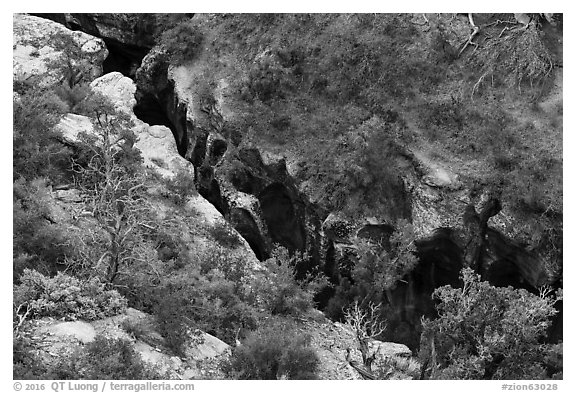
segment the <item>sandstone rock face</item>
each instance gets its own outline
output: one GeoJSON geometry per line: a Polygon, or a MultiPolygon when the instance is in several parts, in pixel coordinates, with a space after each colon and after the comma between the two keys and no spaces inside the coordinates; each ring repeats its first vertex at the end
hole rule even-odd
{"type": "Polygon", "coordinates": [[[407,346],[403,344],[387,342],[383,342],[378,340],[374,340],[369,343],[369,350],[372,351],[377,352],[380,357],[385,358],[397,356],[400,357],[408,357],[412,356],[412,352],[407,346]]]}
{"type": "MultiPolygon", "coordinates": [[[[317,323],[307,322],[312,336],[312,345],[316,350],[321,360],[320,375],[324,376],[324,365],[336,360],[339,364],[344,359],[362,366],[362,355],[359,349],[359,344],[353,331],[350,326],[339,322],[317,323]],[[350,355],[345,354],[350,349],[350,355]]],[[[412,352],[406,345],[390,342],[384,342],[377,340],[371,340],[368,344],[368,352],[369,356],[375,355],[372,365],[372,373],[379,379],[414,379],[419,375],[420,365],[416,359],[412,357],[412,352]]],[[[362,379],[361,375],[345,360],[343,365],[337,367],[331,366],[330,374],[326,375],[326,379],[362,379]],[[340,375],[334,376],[334,372],[340,375]]]]}
{"type": "Polygon", "coordinates": [[[114,105],[116,110],[126,113],[134,117],[133,112],[133,107],[137,104],[134,95],[136,91],[136,86],[132,80],[118,72],[111,72],[92,81],[90,85],[92,89],[106,96],[114,105]]]}
{"type": "Polygon", "coordinates": [[[138,139],[135,145],[142,153],[144,161],[144,165],[154,169],[162,175],[166,177],[172,177],[181,171],[188,171],[193,172],[193,166],[179,155],[174,137],[169,129],[164,126],[150,126],[136,118],[132,110],[136,104],[135,94],[136,90],[136,84],[129,78],[124,76],[118,72],[112,72],[101,77],[95,80],[91,83],[91,87],[105,96],[111,99],[114,104],[116,109],[130,115],[135,125],[133,129],[138,139]]]}
{"type": "Polygon", "coordinates": [[[84,33],[70,31],[58,23],[32,16],[20,14],[15,14],[13,20],[13,80],[18,81],[33,81],[43,86],[47,86],[57,83],[72,81],[75,83],[80,81],[89,82],[102,74],[102,65],[108,54],[107,50],[102,40],[84,33]]]}
{"type": "MultiPolygon", "coordinates": [[[[125,326],[129,324],[137,325],[140,332],[138,337],[133,337],[135,349],[139,352],[144,360],[160,367],[163,372],[176,372],[178,378],[186,378],[197,377],[201,370],[198,366],[198,361],[209,361],[231,354],[229,345],[209,334],[199,331],[195,334],[191,335],[191,339],[184,349],[186,357],[181,359],[171,355],[164,345],[164,339],[156,330],[154,318],[150,315],[129,307],[124,314],[92,323],[98,329],[110,331],[117,331],[111,326],[125,326]]],[[[123,330],[114,334],[126,334],[123,330]]]]}
{"type": "Polygon", "coordinates": [[[69,113],[70,114],[65,115],[56,126],[56,130],[62,133],[63,139],[71,143],[75,143],[78,142],[78,135],[81,133],[89,133],[93,132],[93,128],[94,126],[91,119],[89,117],[81,115],[69,113]]]}
{"type": "Polygon", "coordinates": [[[78,321],[72,322],[64,322],[46,326],[39,330],[39,333],[43,333],[54,336],[59,337],[67,336],[72,337],[85,344],[93,341],[96,335],[96,331],[92,325],[86,322],[78,321]]]}
{"type": "MultiPolygon", "coordinates": [[[[135,104],[134,93],[136,89],[133,81],[119,73],[111,73],[92,81],[91,87],[105,96],[110,98],[116,109],[130,115],[135,125],[133,129],[138,139],[134,146],[141,151],[145,166],[152,168],[165,177],[173,177],[180,171],[188,171],[193,172],[193,166],[179,155],[176,146],[172,133],[166,126],[151,126],[138,120],[133,114],[132,109],[135,104]]],[[[94,126],[90,118],[82,115],[72,114],[67,114],[56,127],[70,143],[77,142],[79,132],[92,133],[94,126]]]]}
{"type": "Polygon", "coordinates": [[[185,350],[186,356],[197,361],[217,357],[229,352],[231,348],[228,344],[209,334],[200,331],[194,341],[197,340],[197,344],[192,344],[185,350]]]}

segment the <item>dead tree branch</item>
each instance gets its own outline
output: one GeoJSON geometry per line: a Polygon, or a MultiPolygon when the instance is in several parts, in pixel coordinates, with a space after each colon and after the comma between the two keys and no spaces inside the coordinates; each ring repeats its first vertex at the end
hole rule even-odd
{"type": "Polygon", "coordinates": [[[344,316],[346,324],[351,327],[354,332],[359,345],[359,348],[362,355],[363,363],[367,370],[371,372],[371,366],[376,357],[376,353],[370,353],[369,343],[384,332],[386,328],[386,324],[380,320],[379,314],[381,304],[376,304],[369,302],[367,309],[362,309],[356,300],[345,312],[344,316]]]}
{"type": "Polygon", "coordinates": [[[479,33],[480,29],[474,22],[472,13],[469,13],[468,16],[469,21],[471,26],[472,26],[473,30],[462,48],[458,54],[459,57],[465,50],[469,45],[472,45],[477,47],[478,45],[477,43],[473,42],[474,37],[479,33]]]}
{"type": "Polygon", "coordinates": [[[18,335],[20,329],[30,314],[31,308],[29,304],[19,304],[15,311],[15,315],[18,320],[14,321],[13,332],[18,335]],[[23,314],[21,313],[23,309],[23,307],[27,307],[23,314]]]}

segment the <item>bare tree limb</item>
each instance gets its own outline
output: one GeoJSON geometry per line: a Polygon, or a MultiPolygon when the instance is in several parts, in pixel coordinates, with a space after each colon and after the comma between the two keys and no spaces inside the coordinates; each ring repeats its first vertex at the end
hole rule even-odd
{"type": "Polygon", "coordinates": [[[26,320],[30,313],[31,309],[30,305],[28,304],[19,304],[15,312],[15,314],[18,319],[18,321],[14,324],[13,329],[13,333],[18,334],[20,329],[26,320]],[[24,314],[20,314],[24,306],[26,307],[24,314]]]}
{"type": "Polygon", "coordinates": [[[469,22],[473,29],[472,33],[470,35],[462,48],[458,54],[459,57],[465,50],[469,45],[473,45],[477,47],[478,45],[477,43],[473,42],[474,37],[479,33],[480,29],[474,22],[472,13],[469,13],[468,16],[469,22]]]}
{"type": "Polygon", "coordinates": [[[362,356],[364,365],[369,372],[371,372],[371,365],[375,358],[376,353],[369,354],[369,342],[383,333],[386,328],[386,324],[380,320],[379,314],[381,304],[368,303],[367,309],[362,309],[356,300],[345,312],[344,316],[346,324],[352,328],[356,336],[362,356]]]}

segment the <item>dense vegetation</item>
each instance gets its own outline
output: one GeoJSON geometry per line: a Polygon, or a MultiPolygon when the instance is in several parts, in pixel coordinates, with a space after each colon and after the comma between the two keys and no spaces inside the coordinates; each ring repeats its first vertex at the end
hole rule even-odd
{"type": "MultiPolygon", "coordinates": [[[[486,34],[478,50],[459,51],[447,21],[441,18],[427,21],[428,31],[418,26],[411,15],[263,15],[249,14],[183,18],[165,15],[156,17],[155,37],[167,63],[175,65],[197,64],[204,79],[199,84],[203,97],[214,101],[215,88],[222,77],[231,81],[230,112],[222,132],[246,140],[257,138],[267,149],[298,157],[296,178],[321,211],[337,212],[348,218],[376,216],[393,225],[394,231],[386,243],[357,238],[351,265],[344,268],[324,311],[328,317],[345,322],[355,330],[365,366],[371,365],[367,341],[389,337],[392,326],[386,326],[388,293],[418,264],[414,227],[409,220],[409,205],[401,203],[405,185],[399,174],[411,167],[410,150],[421,150],[450,164],[462,164],[462,179],[471,190],[491,189],[505,202],[507,211],[526,226],[516,229],[523,245],[547,258],[550,276],[562,277],[562,152],[543,131],[557,132],[562,113],[531,122],[542,113],[537,100],[550,89],[549,74],[561,59],[551,47],[552,34],[536,26],[495,37],[490,24],[501,16],[482,16],[486,34]],[[366,317],[371,324],[354,323],[366,317]]],[[[56,379],[155,379],[165,377],[142,361],[131,341],[99,337],[56,364],[37,355],[26,333],[42,317],[92,321],[124,312],[127,305],[152,314],[166,350],[185,359],[200,329],[236,346],[222,368],[229,379],[316,379],[321,361],[298,323],[310,315],[317,294],[331,285],[318,271],[297,280],[294,269],[306,257],[279,247],[258,268],[240,251],[244,241],[224,221],[202,226],[197,212],[186,203],[196,194],[193,174],[182,172],[167,180],[143,167],[130,119],[80,80],[65,79],[61,85],[45,89],[28,82],[14,84],[13,191],[14,378],[56,379]],[[92,119],[93,133],[79,135],[77,143],[67,142],[54,126],[68,112],[86,115],[92,119]],[[69,218],[53,195],[61,189],[73,192],[82,207],[69,218]],[[200,246],[191,239],[199,234],[211,244],[200,246]]],[[[444,287],[435,290],[438,318],[424,321],[420,351],[421,377],[444,379],[541,379],[562,376],[562,346],[546,343],[546,334],[562,294],[544,290],[538,295],[511,288],[495,288],[465,268],[460,288],[444,287]]],[[[138,325],[126,325],[124,329],[138,336],[138,325]]],[[[378,377],[387,375],[383,370],[372,370],[378,377]]]]}
{"type": "MultiPolygon", "coordinates": [[[[402,206],[389,206],[401,189],[401,184],[396,174],[406,168],[405,149],[424,151],[447,163],[461,167],[461,177],[478,188],[492,189],[501,194],[511,212],[527,225],[517,230],[529,246],[541,252],[555,253],[554,259],[560,259],[561,233],[551,229],[560,227],[562,213],[561,148],[550,141],[547,133],[557,134],[562,108],[557,106],[558,115],[544,116],[537,103],[552,87],[552,70],[562,62],[556,40],[563,24],[559,15],[553,27],[542,17],[528,29],[501,30],[514,20],[511,15],[480,14],[475,17],[482,28],[478,47],[459,54],[460,43],[456,38],[467,22],[464,17],[442,15],[431,18],[423,29],[414,15],[400,14],[327,15],[323,14],[256,15],[216,15],[194,18],[178,28],[195,29],[191,44],[195,49],[187,60],[202,68],[202,84],[209,95],[221,77],[233,81],[234,97],[229,97],[228,105],[235,112],[224,129],[241,131],[268,149],[297,157],[300,170],[297,176],[307,187],[307,193],[329,211],[337,210],[352,215],[376,212],[393,222],[401,218],[402,206]],[[196,46],[198,33],[203,35],[202,44],[196,46]]],[[[166,33],[160,43],[168,48],[189,45],[166,33]]]]}
{"type": "Polygon", "coordinates": [[[545,379],[547,371],[551,371],[555,378],[562,378],[561,365],[562,353],[559,345],[545,344],[541,341],[550,325],[550,318],[557,312],[553,307],[555,302],[561,299],[561,293],[550,297],[545,288],[538,296],[523,290],[515,290],[511,288],[496,288],[483,281],[470,269],[464,269],[462,273],[463,287],[459,288],[443,287],[436,290],[434,295],[439,301],[439,319],[424,322],[423,339],[425,343],[420,352],[421,356],[430,358],[432,378],[443,379],[545,379]]]}
{"type": "MultiPolygon", "coordinates": [[[[172,179],[164,180],[148,172],[141,166],[139,154],[133,148],[134,136],[130,130],[130,122],[99,95],[90,93],[82,104],[85,113],[92,114],[95,133],[81,136],[73,148],[65,145],[53,128],[61,114],[58,97],[51,89],[38,92],[31,87],[15,101],[14,220],[14,321],[18,329],[28,320],[45,316],[92,320],[120,313],[129,304],[154,314],[157,319],[158,331],[164,335],[168,347],[181,356],[186,356],[184,350],[191,340],[190,331],[201,329],[231,344],[236,339],[246,337],[270,316],[282,317],[304,314],[313,307],[313,295],[321,284],[314,281],[300,283],[295,280],[293,268],[297,262],[284,250],[278,250],[268,262],[269,268],[253,275],[244,256],[235,256],[230,252],[241,245],[238,235],[222,223],[201,230],[216,243],[204,251],[192,250],[180,240],[187,216],[195,214],[182,206],[194,187],[189,174],[179,173],[172,179]],[[52,216],[57,209],[51,191],[71,181],[91,215],[74,223],[78,230],[65,229],[61,218],[52,216]],[[159,203],[171,206],[170,217],[159,218],[152,212],[159,203]],[[35,171],[29,171],[30,165],[47,153],[55,156],[53,164],[42,162],[35,171]],[[150,195],[145,188],[160,181],[165,190],[158,196],[150,195]],[[28,101],[39,102],[32,112],[26,112],[28,101]]],[[[23,368],[31,355],[22,343],[17,366],[23,368]]],[[[16,333],[15,342],[22,342],[25,336],[16,333]]]]}

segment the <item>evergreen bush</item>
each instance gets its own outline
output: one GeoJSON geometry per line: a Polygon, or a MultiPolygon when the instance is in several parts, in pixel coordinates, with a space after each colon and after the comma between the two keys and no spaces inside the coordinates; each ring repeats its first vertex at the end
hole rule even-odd
{"type": "Polygon", "coordinates": [[[23,304],[30,307],[31,316],[36,317],[50,316],[56,318],[63,318],[69,320],[81,319],[90,321],[118,314],[124,311],[127,305],[126,300],[115,290],[106,289],[105,285],[96,278],[81,280],[60,272],[55,277],[47,277],[34,270],[25,269],[20,279],[20,284],[14,287],[14,304],[18,305],[23,304]]]}

